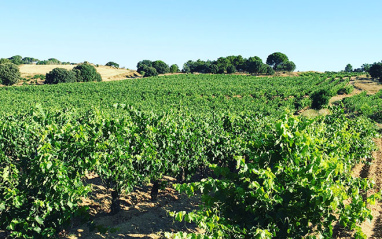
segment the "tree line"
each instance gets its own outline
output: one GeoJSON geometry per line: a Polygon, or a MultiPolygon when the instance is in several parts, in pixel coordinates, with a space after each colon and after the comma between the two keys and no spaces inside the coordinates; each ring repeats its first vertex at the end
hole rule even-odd
{"type": "Polygon", "coordinates": [[[347,64],[344,71],[347,72],[365,72],[369,74],[372,78],[377,79],[382,82],[382,61],[380,62],[376,62],[372,64],[365,63],[359,68],[353,69],[353,67],[351,64],[347,64]]]}
{"type": "Polygon", "coordinates": [[[137,67],[137,71],[145,77],[155,76],[159,74],[174,73],[178,72],[187,73],[197,73],[224,74],[230,74],[238,72],[246,72],[252,74],[262,74],[273,75],[277,71],[282,71],[293,72],[296,68],[295,62],[289,60],[289,59],[286,55],[280,52],[276,52],[269,55],[265,64],[260,57],[256,56],[247,58],[243,58],[241,55],[235,56],[220,57],[216,60],[211,61],[211,60],[204,61],[199,59],[195,61],[190,60],[184,63],[182,70],[180,72],[178,65],[174,64],[170,66],[164,62],[160,60],[155,61],[145,60],[138,62],[137,67]]]}
{"type": "Polygon", "coordinates": [[[0,64],[12,63],[16,65],[27,64],[46,65],[76,65],[77,63],[66,62],[62,62],[55,58],[50,58],[46,60],[40,60],[36,58],[32,57],[23,57],[19,55],[16,55],[9,58],[1,58],[0,60],[0,64]]]}

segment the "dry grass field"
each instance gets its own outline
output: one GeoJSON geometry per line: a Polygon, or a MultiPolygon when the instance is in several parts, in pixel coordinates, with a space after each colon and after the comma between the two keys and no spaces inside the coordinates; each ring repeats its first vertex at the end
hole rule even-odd
{"type": "MultiPolygon", "coordinates": [[[[112,67],[106,66],[98,66],[100,67],[96,67],[97,72],[101,75],[103,81],[122,80],[128,78],[138,77],[141,76],[137,72],[133,70],[121,69],[117,69],[112,67]]],[[[19,69],[20,67],[21,76],[25,78],[29,76],[32,77],[35,75],[42,74],[44,75],[49,72],[55,68],[62,68],[70,70],[71,69],[75,67],[75,65],[20,65],[19,69]]]]}

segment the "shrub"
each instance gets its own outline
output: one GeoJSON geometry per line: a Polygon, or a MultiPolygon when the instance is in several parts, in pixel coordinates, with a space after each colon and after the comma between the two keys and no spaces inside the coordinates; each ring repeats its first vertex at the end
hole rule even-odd
{"type": "Polygon", "coordinates": [[[16,65],[19,65],[23,63],[22,60],[22,56],[18,55],[16,55],[8,59],[11,60],[12,63],[16,65]]]}
{"type": "Polygon", "coordinates": [[[146,77],[148,77],[157,76],[158,74],[157,70],[153,67],[147,67],[144,72],[143,76],[146,77]]]}
{"type": "Polygon", "coordinates": [[[348,85],[338,90],[337,94],[349,94],[353,92],[354,90],[354,86],[352,85],[348,85]]]}
{"type": "Polygon", "coordinates": [[[219,67],[215,64],[211,64],[210,67],[210,72],[213,74],[217,74],[219,70],[219,67]]]}
{"type": "Polygon", "coordinates": [[[46,75],[40,74],[36,74],[38,75],[34,75],[31,79],[38,79],[45,80],[46,79],[46,75]]]}
{"type": "Polygon", "coordinates": [[[229,65],[227,68],[227,73],[230,74],[237,72],[236,71],[236,67],[233,65],[229,65]]]}
{"type": "Polygon", "coordinates": [[[114,62],[110,61],[111,62],[106,63],[106,66],[111,66],[112,67],[119,68],[119,64],[118,64],[114,62]]]}
{"type": "Polygon", "coordinates": [[[328,105],[331,95],[330,96],[330,91],[322,89],[323,90],[316,91],[312,93],[310,97],[312,100],[312,104],[311,108],[316,109],[320,109],[327,105],[328,105]]]}
{"type": "Polygon", "coordinates": [[[3,64],[12,63],[12,61],[6,58],[1,58],[0,60],[0,64],[3,64]]]}
{"type": "Polygon", "coordinates": [[[176,64],[174,64],[170,66],[170,72],[172,73],[176,73],[180,71],[178,65],[176,64]]]}
{"type": "Polygon", "coordinates": [[[182,71],[184,73],[191,73],[191,70],[189,66],[185,64],[184,65],[182,71]]]}
{"type": "Polygon", "coordinates": [[[265,69],[264,67],[264,73],[268,74],[269,75],[274,75],[275,73],[274,69],[270,66],[268,65],[264,65],[265,69]]]}
{"type": "Polygon", "coordinates": [[[20,72],[18,66],[12,63],[9,63],[5,64],[0,64],[0,82],[5,85],[12,85],[18,82],[20,78],[20,72]]]}
{"type": "Polygon", "coordinates": [[[374,63],[371,67],[370,66],[369,73],[372,78],[379,78],[379,79],[382,83],[382,63],[374,63]]]}
{"type": "Polygon", "coordinates": [[[159,60],[152,62],[152,67],[155,68],[158,74],[165,74],[170,72],[170,69],[168,65],[164,62],[160,60],[159,60]]]}
{"type": "Polygon", "coordinates": [[[46,74],[46,77],[45,84],[52,84],[65,83],[76,82],[76,75],[74,71],[68,70],[61,68],[54,68],[53,70],[46,74]]]}
{"type": "Polygon", "coordinates": [[[152,61],[148,60],[143,60],[137,63],[137,72],[138,72],[143,75],[144,74],[140,73],[144,71],[147,70],[147,67],[152,67],[152,61]]]}
{"type": "Polygon", "coordinates": [[[73,68],[73,70],[76,74],[77,80],[79,82],[88,82],[95,81],[99,82],[102,81],[101,75],[96,71],[95,67],[87,63],[82,63],[84,64],[79,64],[79,65],[73,68]]]}
{"type": "Polygon", "coordinates": [[[287,61],[282,63],[278,65],[277,64],[276,70],[279,71],[284,71],[293,72],[296,68],[296,66],[294,62],[290,61],[287,61]]]}

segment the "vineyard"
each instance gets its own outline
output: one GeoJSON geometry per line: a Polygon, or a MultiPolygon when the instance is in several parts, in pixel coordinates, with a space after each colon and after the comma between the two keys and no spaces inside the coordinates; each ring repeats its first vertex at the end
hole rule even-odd
{"type": "Polygon", "coordinates": [[[379,137],[376,122],[382,123],[381,91],[373,95],[363,93],[344,99],[342,103],[330,107],[330,114],[313,118],[301,117],[299,113],[315,105],[328,107],[314,97],[320,91],[330,97],[353,90],[349,83],[358,73],[336,74],[305,73],[294,77],[260,77],[240,75],[197,75],[187,74],[95,83],[70,83],[54,85],[6,87],[0,88],[0,173],[0,231],[9,238],[54,238],[62,236],[63,230],[70,230],[74,220],[93,225],[94,229],[109,235],[118,234],[118,228],[106,228],[93,223],[87,207],[82,206],[83,200],[91,195],[93,188],[87,182],[89,175],[96,175],[110,194],[110,216],[123,212],[120,198],[150,184],[150,200],[157,201],[162,189],[170,185],[168,178],[177,180],[172,186],[180,192],[199,197],[200,207],[193,211],[186,209],[168,212],[168,217],[194,224],[204,233],[178,232],[163,232],[161,236],[172,238],[289,238],[316,237],[331,238],[336,225],[342,230],[352,231],[355,238],[367,238],[359,225],[372,217],[369,205],[379,200],[380,194],[373,189],[373,182],[367,178],[353,177],[352,170],[358,164],[371,162],[373,151],[377,149],[372,139],[379,137]]]}

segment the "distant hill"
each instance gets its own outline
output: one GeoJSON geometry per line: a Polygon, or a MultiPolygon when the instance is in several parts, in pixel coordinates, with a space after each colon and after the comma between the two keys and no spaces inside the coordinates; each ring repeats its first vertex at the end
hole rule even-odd
{"type": "MultiPolygon", "coordinates": [[[[99,66],[97,67],[96,68],[97,72],[101,75],[103,81],[124,80],[122,79],[138,77],[141,75],[139,73],[133,70],[121,69],[119,69],[107,66],[99,66]]],[[[19,66],[21,75],[22,77],[33,76],[38,74],[42,74],[44,75],[49,72],[53,69],[56,68],[72,69],[77,65],[44,65],[24,64],[26,65],[21,65],[19,66]]]]}

